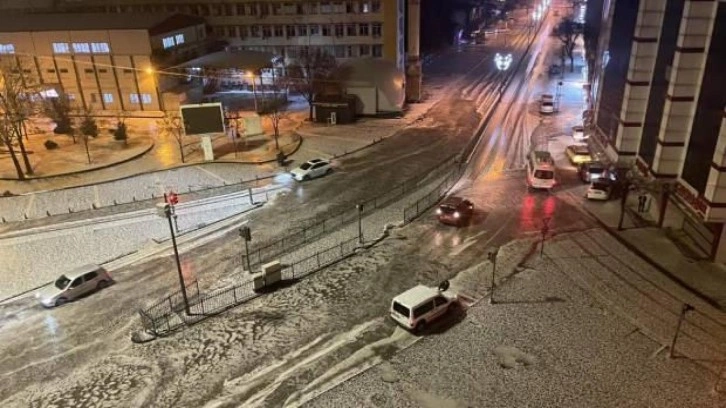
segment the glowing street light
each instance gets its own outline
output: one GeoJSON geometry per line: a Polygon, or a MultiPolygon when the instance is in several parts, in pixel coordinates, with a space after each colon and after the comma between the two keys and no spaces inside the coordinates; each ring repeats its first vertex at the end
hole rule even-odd
{"type": "Polygon", "coordinates": [[[496,53],[495,58],[495,62],[496,66],[499,71],[503,71],[508,70],[511,65],[512,61],[512,54],[510,53],[503,55],[499,53],[496,53]]]}
{"type": "Polygon", "coordinates": [[[255,80],[255,76],[254,72],[250,71],[249,71],[244,75],[250,77],[252,81],[252,87],[253,91],[254,103],[255,112],[258,112],[258,104],[257,97],[255,80]]]}

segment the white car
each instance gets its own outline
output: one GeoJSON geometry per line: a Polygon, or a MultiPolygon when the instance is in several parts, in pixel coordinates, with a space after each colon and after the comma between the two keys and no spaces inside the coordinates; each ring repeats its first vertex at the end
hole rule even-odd
{"type": "Polygon", "coordinates": [[[448,290],[448,282],[446,281],[438,288],[433,288],[422,285],[418,285],[394,297],[391,303],[390,312],[392,319],[405,328],[412,331],[420,332],[424,329],[426,325],[441,317],[458,304],[458,295],[448,290]]]}
{"type": "Polygon", "coordinates": [[[36,293],[36,297],[43,306],[50,307],[60,306],[95,291],[100,290],[110,285],[113,281],[109,273],[102,266],[92,264],[77,268],[61,276],[51,284],[43,288],[36,293]]]}
{"type": "Polygon", "coordinates": [[[572,128],[572,135],[574,139],[577,142],[581,142],[588,138],[585,134],[585,130],[583,126],[575,126],[573,127],[572,128]]]}
{"type": "Polygon", "coordinates": [[[331,163],[327,160],[321,159],[313,159],[304,163],[290,172],[294,179],[298,181],[303,181],[308,180],[328,174],[332,171],[331,163]]]}
{"type": "Polygon", "coordinates": [[[613,184],[607,179],[599,179],[596,181],[592,182],[588,189],[586,193],[586,197],[588,200],[605,201],[609,200],[612,194],[613,184]]]}
{"type": "Polygon", "coordinates": [[[542,94],[540,101],[539,112],[543,114],[547,114],[554,113],[555,109],[554,108],[554,96],[551,94],[542,94]]]}

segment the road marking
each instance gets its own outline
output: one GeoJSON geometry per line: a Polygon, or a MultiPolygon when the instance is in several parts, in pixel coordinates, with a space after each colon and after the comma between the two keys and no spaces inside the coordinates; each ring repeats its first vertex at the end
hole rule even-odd
{"type": "Polygon", "coordinates": [[[220,176],[206,169],[202,166],[195,166],[195,168],[204,172],[221,181],[226,183],[228,181],[226,180],[220,176]]]}

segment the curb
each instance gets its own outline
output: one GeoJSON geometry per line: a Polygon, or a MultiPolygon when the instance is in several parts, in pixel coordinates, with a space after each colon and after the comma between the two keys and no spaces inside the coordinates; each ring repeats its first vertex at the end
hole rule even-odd
{"type": "Polygon", "coordinates": [[[724,308],[717,302],[715,300],[689,285],[680,278],[673,274],[660,264],[624,238],[620,236],[616,230],[606,224],[588,209],[582,207],[583,210],[589,215],[596,220],[597,223],[614,238],[620,243],[638,256],[664,275],[666,276],[676,283],[682,288],[711,306],[720,311],[724,311],[724,308]]]}
{"type": "Polygon", "coordinates": [[[21,180],[17,178],[5,177],[0,177],[0,180],[5,181],[17,181],[22,182],[38,180],[45,180],[65,176],[81,174],[104,169],[108,168],[134,160],[144,155],[154,148],[155,144],[153,140],[147,148],[140,152],[122,160],[110,163],[96,167],[87,169],[61,173],[57,173],[44,176],[35,176],[29,177],[24,180],[21,180]]]}

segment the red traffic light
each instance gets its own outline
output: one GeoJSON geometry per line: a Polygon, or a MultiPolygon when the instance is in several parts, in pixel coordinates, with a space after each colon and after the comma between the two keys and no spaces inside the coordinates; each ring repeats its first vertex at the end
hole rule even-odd
{"type": "Polygon", "coordinates": [[[178,195],[175,193],[172,192],[168,194],[167,198],[167,202],[172,205],[174,205],[178,204],[178,195]]]}

